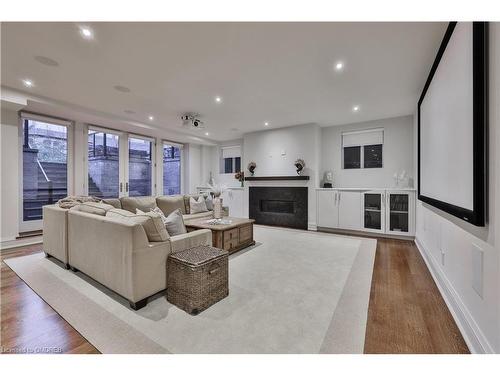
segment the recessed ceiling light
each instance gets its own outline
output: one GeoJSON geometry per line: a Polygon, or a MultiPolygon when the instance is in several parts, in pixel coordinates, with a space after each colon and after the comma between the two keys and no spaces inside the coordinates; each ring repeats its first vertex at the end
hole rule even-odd
{"type": "Polygon", "coordinates": [[[23,79],[23,82],[24,86],[29,87],[33,87],[34,84],[33,81],[32,81],[28,79],[23,79]]]}
{"type": "Polygon", "coordinates": [[[151,121],[155,120],[154,119],[154,116],[151,115],[147,118],[151,121]]]}
{"type": "Polygon", "coordinates": [[[120,92],[127,93],[129,93],[131,91],[130,88],[129,88],[125,86],[120,85],[116,85],[115,84],[114,89],[120,92]]]}
{"type": "Polygon", "coordinates": [[[48,57],[44,56],[34,56],[35,61],[47,66],[54,67],[58,66],[59,64],[58,62],[48,57]]]}
{"type": "Polygon", "coordinates": [[[269,126],[269,124],[270,123],[266,122],[265,121],[264,126],[269,126]]]}
{"type": "Polygon", "coordinates": [[[355,105],[355,107],[354,105],[352,109],[353,111],[354,112],[358,112],[360,108],[359,105],[355,105]]]}
{"type": "Polygon", "coordinates": [[[344,63],[340,61],[335,64],[335,69],[336,71],[340,71],[343,70],[344,66],[344,63]]]}
{"type": "Polygon", "coordinates": [[[83,38],[88,39],[92,39],[93,37],[93,33],[91,29],[89,27],[85,26],[81,26],[80,29],[80,34],[81,34],[83,38]]]}
{"type": "Polygon", "coordinates": [[[209,132],[207,132],[206,131],[205,136],[209,136],[209,132]]]}
{"type": "Polygon", "coordinates": [[[218,103],[222,102],[222,98],[220,96],[216,96],[215,99],[216,102],[218,103]]]}

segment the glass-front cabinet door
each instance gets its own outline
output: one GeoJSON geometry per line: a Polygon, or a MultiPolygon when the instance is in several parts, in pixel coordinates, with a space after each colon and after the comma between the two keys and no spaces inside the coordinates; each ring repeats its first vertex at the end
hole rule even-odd
{"type": "Polygon", "coordinates": [[[404,235],[412,234],[413,230],[413,216],[412,209],[413,205],[414,193],[406,191],[388,191],[386,195],[387,213],[386,233],[404,235]]]}
{"type": "Polygon", "coordinates": [[[363,228],[368,231],[375,232],[379,232],[383,233],[385,229],[385,195],[384,191],[368,191],[363,193],[363,200],[362,205],[363,213],[363,228]]]}

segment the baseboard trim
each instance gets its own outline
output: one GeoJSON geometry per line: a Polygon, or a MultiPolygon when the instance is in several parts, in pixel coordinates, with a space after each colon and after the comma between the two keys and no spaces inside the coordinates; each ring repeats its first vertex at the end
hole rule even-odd
{"type": "Polygon", "coordinates": [[[308,230],[313,231],[317,231],[317,227],[316,223],[310,222],[308,224],[308,230]]]}
{"type": "Polygon", "coordinates": [[[415,243],[435,282],[465,341],[471,353],[476,354],[494,354],[495,352],[491,346],[457,292],[453,287],[451,283],[439,267],[437,262],[427,250],[422,242],[417,238],[415,238],[415,243]]]}

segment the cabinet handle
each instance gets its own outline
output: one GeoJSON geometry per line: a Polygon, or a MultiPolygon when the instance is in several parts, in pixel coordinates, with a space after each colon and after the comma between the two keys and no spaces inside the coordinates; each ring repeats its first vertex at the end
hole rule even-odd
{"type": "Polygon", "coordinates": [[[341,192],[339,192],[338,195],[338,201],[340,205],[341,197],[341,192]]]}
{"type": "Polygon", "coordinates": [[[124,183],[120,182],[119,187],[119,191],[122,192],[123,192],[123,184],[124,183]]]}
{"type": "Polygon", "coordinates": [[[129,190],[129,184],[130,183],[126,182],[126,192],[130,191],[129,190]]]}

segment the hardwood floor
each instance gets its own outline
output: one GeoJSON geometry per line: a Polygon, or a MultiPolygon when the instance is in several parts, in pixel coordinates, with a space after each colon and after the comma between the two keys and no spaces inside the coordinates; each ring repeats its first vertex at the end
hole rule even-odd
{"type": "Polygon", "coordinates": [[[409,241],[385,239],[379,239],[377,247],[371,290],[365,341],[365,353],[469,353],[467,346],[425,264],[415,244],[409,241]]]}
{"type": "Polygon", "coordinates": [[[1,276],[0,290],[1,328],[0,353],[48,353],[52,354],[63,353],[99,353],[97,349],[93,346],[47,304],[16,275],[2,260],[9,258],[26,255],[43,251],[41,244],[25,247],[1,251],[1,266],[0,270],[1,276]]]}
{"type": "MultiPolygon", "coordinates": [[[[364,353],[469,353],[467,347],[422,258],[413,242],[388,239],[378,239],[368,315],[364,353]]],[[[25,284],[2,260],[9,258],[41,252],[41,244],[2,252],[0,295],[1,307],[1,347],[4,352],[31,352],[45,348],[51,353],[100,353],[94,347],[25,284]]]]}

